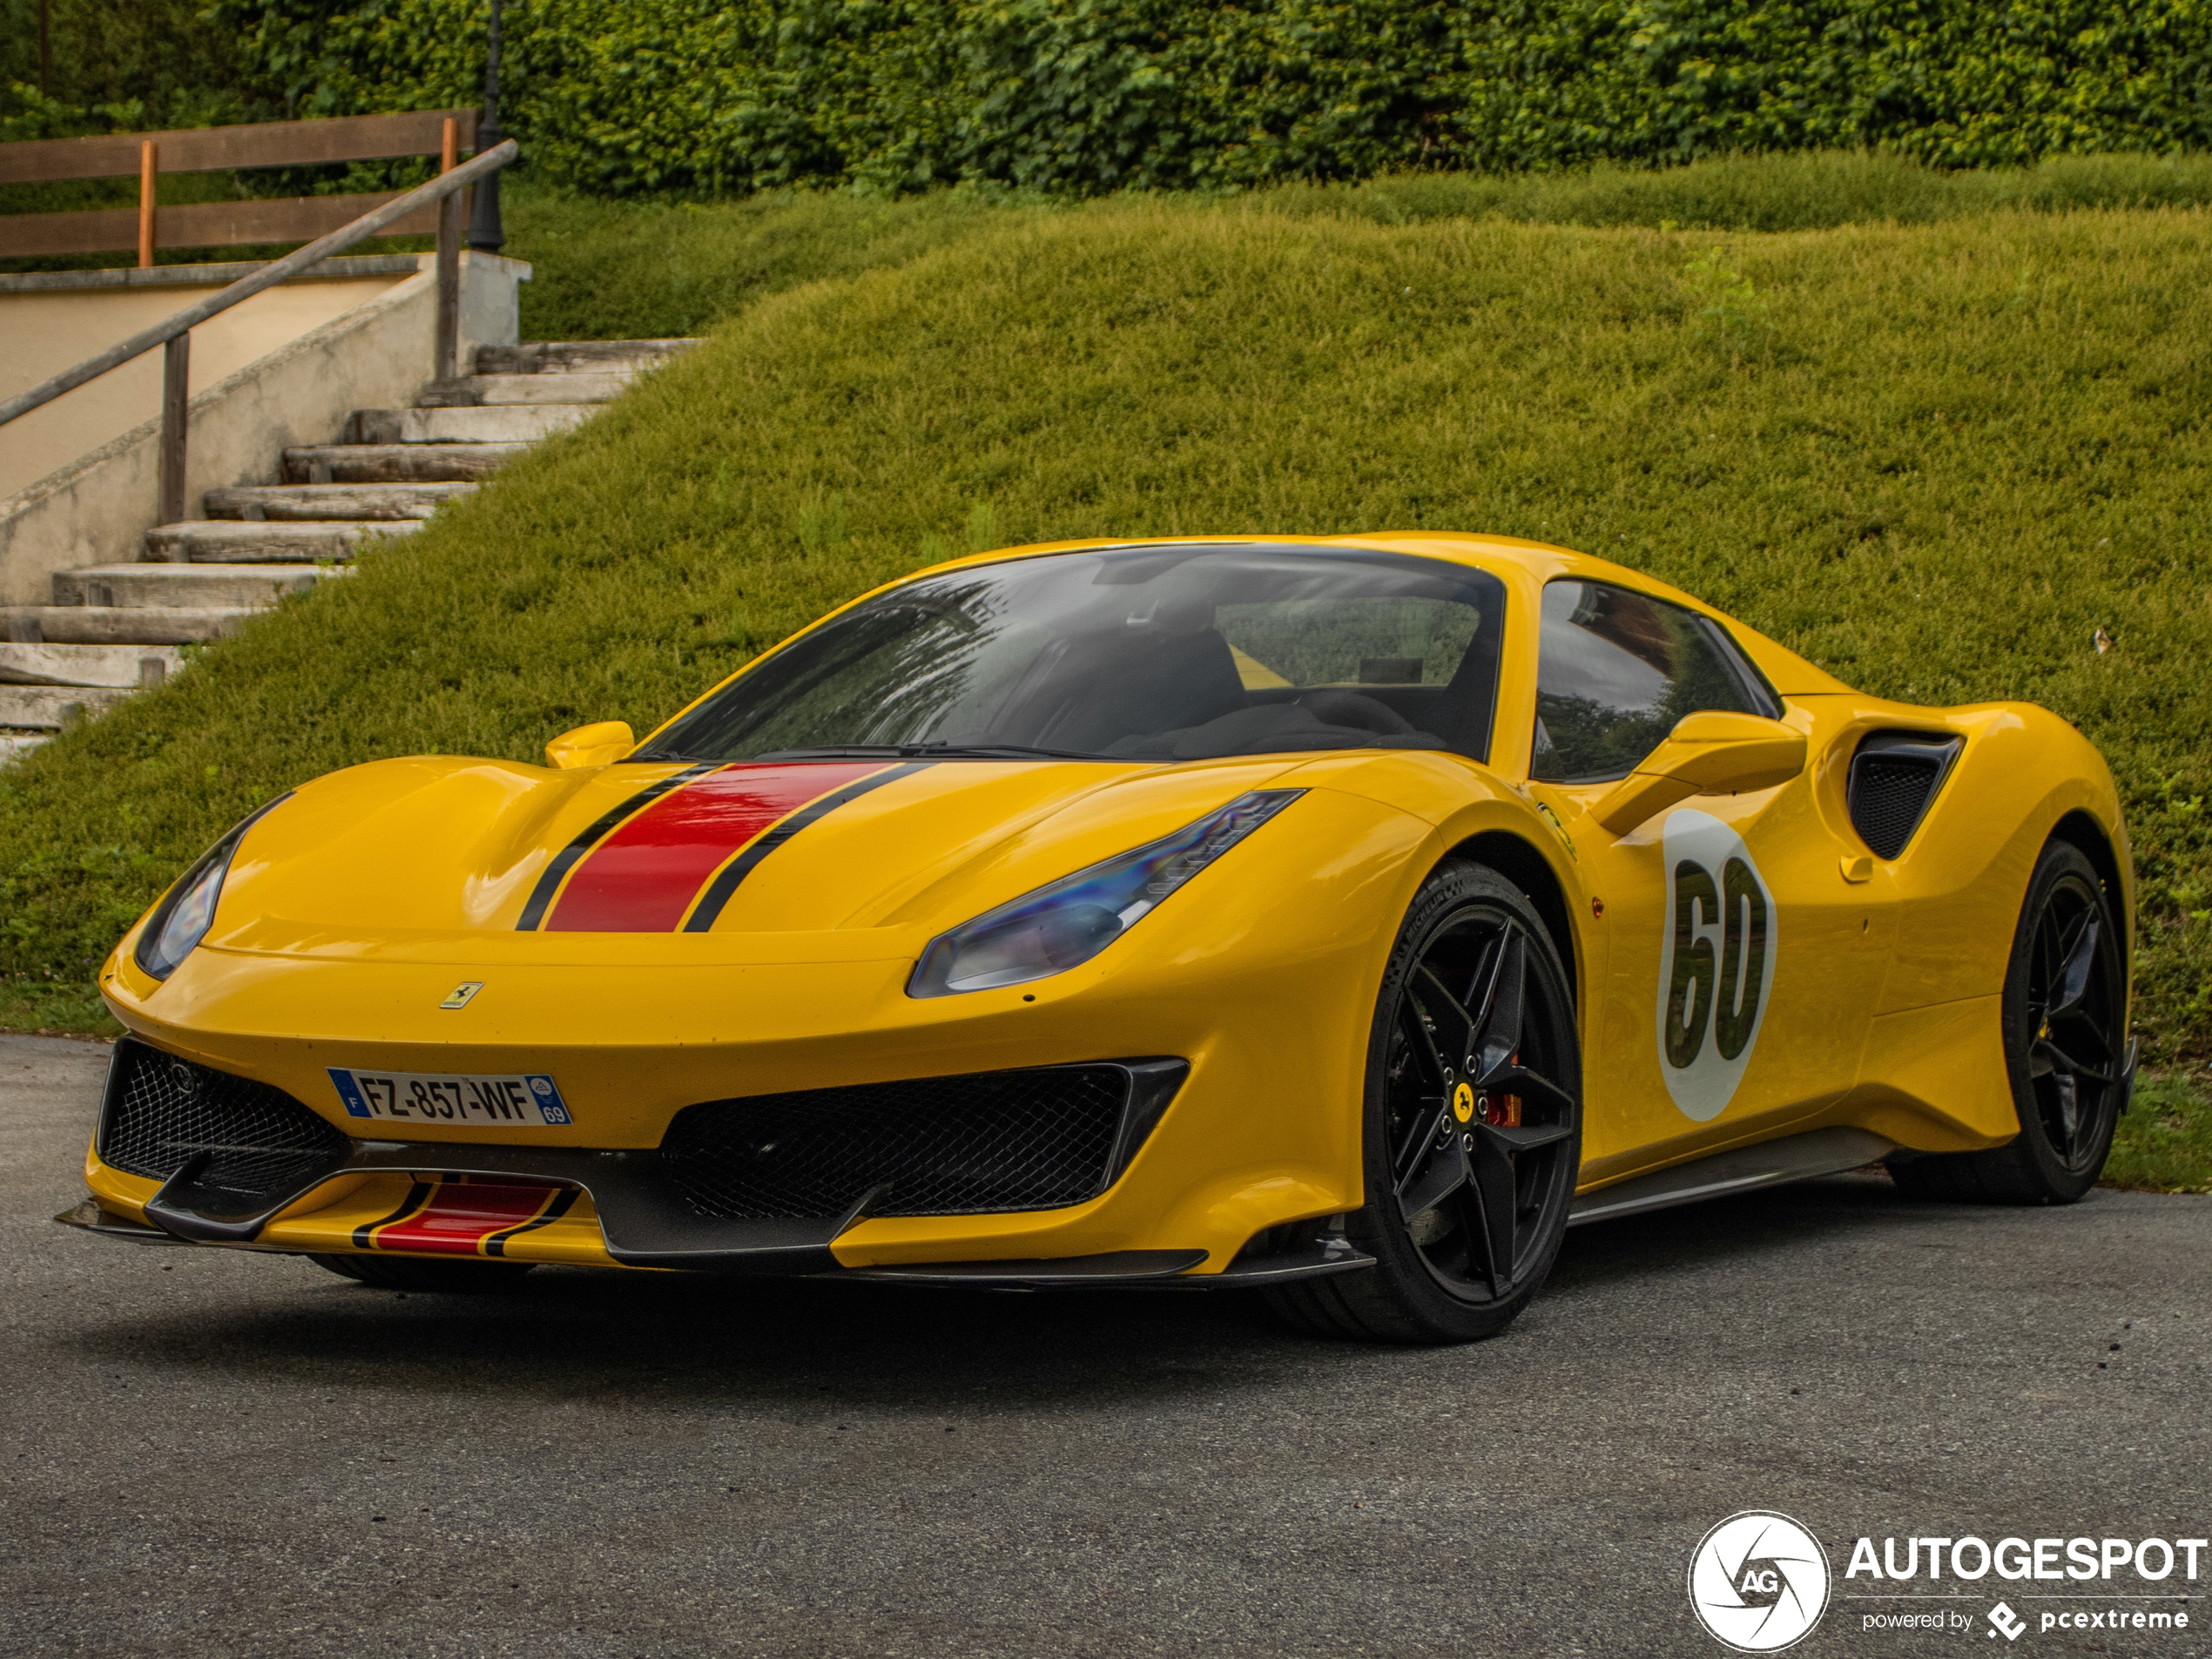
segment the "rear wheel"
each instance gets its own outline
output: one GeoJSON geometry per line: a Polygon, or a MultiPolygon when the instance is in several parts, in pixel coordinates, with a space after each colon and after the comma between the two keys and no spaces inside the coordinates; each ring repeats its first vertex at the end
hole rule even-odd
{"type": "Polygon", "coordinates": [[[395,1255],[345,1254],[313,1254],[307,1258],[328,1271],[379,1288],[437,1293],[496,1294],[512,1288],[534,1264],[473,1258],[444,1259],[395,1255]]]}
{"type": "Polygon", "coordinates": [[[2022,1132],[2000,1148],[1962,1154],[1898,1155],[1889,1163],[1898,1188],[1918,1197],[1980,1203],[2063,1204],[2085,1196],[2102,1170],[2125,1096],[2127,975],[2123,936],[2094,868],[2077,847],[2055,841],[2046,846],[2032,878],[2008,965],[2000,1015],[2008,1075],[2022,1132]]]}
{"type": "Polygon", "coordinates": [[[1410,908],[1386,974],[1371,1036],[1364,1125],[1367,1204],[1345,1221],[1348,1238],[1376,1258],[1377,1266],[1271,1291],[1271,1305],[1291,1323],[1315,1335],[1410,1343],[1457,1343],[1500,1333],[1527,1303],[1551,1270],[1562,1238],[1579,1168],[1581,1116],[1579,1049],[1572,1000],[1555,948],[1527,897],[1487,867],[1451,863],[1433,874],[1410,908]]]}

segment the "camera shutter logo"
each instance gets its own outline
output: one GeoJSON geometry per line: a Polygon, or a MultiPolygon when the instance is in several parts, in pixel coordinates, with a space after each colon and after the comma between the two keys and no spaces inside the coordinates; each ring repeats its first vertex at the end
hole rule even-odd
{"type": "Polygon", "coordinates": [[[1693,1611],[1708,1633],[1729,1647],[1746,1653],[1771,1653],[1791,1647],[1813,1630],[1830,1597],[1831,1576],[1826,1553],[1807,1528],[1791,1518],[1774,1512],[1746,1511],[1725,1519],[1703,1536],[1693,1555],[1689,1574],[1689,1593],[1693,1611]]]}

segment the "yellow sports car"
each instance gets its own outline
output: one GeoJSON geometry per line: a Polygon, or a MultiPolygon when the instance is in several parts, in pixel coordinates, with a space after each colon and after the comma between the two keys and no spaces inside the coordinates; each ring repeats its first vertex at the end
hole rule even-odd
{"type": "Polygon", "coordinates": [[[1928,709],[1871,698],[1684,594],[1606,561],[1512,538],[1423,534],[1035,545],[941,564],[866,595],[758,658],[644,738],[605,723],[553,740],[547,766],[444,756],[387,759],[301,785],[226,834],[125,936],[100,974],[120,1041],[73,1224],[116,1237],[292,1253],[378,1286],[486,1289],[544,1263],[976,1285],[1255,1287],[1309,1330],[1391,1341],[1459,1341],[1501,1331],[1543,1282],[1570,1224],[1885,1160],[1909,1193],[2017,1204],[2072,1201],[2094,1181],[2130,1091],[2131,862],[2114,788],[2099,754],[2063,719],[2018,703],[1928,709]]]}

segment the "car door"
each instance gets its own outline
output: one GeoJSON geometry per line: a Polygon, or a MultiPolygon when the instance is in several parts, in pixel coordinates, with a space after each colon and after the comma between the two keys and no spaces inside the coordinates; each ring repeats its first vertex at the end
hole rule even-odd
{"type": "Polygon", "coordinates": [[[1812,799],[1818,758],[1789,785],[1742,795],[1693,797],[1616,837],[1591,817],[1592,806],[1692,711],[1718,709],[1788,719],[1811,732],[1811,717],[1784,706],[1716,621],[1624,585],[1559,579],[1544,589],[1530,792],[1558,816],[1587,871],[1608,948],[1585,1015],[1585,1181],[1607,1179],[1741,1140],[1817,1112],[1852,1086],[1886,966],[1892,927],[1886,878],[1826,823],[1812,799]]]}

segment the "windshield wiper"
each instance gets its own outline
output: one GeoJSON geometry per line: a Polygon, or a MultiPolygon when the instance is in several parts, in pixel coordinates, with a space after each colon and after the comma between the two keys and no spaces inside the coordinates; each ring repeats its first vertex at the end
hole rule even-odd
{"type": "Polygon", "coordinates": [[[931,743],[903,745],[841,745],[772,751],[752,758],[758,762],[827,759],[1038,759],[1099,760],[1115,758],[1093,753],[1011,744],[965,745],[931,743]]]}

